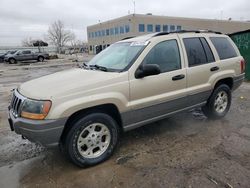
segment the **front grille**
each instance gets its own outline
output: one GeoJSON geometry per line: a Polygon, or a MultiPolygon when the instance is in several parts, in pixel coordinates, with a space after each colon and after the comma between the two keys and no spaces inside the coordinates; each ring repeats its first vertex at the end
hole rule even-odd
{"type": "Polygon", "coordinates": [[[18,117],[20,115],[20,111],[22,106],[23,100],[24,102],[24,97],[19,94],[16,90],[14,90],[10,105],[10,109],[12,113],[15,117],[18,117]]]}

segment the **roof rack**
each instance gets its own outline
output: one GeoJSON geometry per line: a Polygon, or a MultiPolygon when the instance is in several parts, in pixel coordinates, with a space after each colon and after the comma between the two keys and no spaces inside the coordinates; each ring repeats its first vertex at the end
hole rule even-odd
{"type": "Polygon", "coordinates": [[[167,34],[178,33],[208,33],[223,34],[220,32],[209,30],[180,30],[178,31],[164,32],[160,32],[155,34],[154,37],[156,36],[169,35],[167,34]]]}
{"type": "Polygon", "coordinates": [[[130,36],[132,37],[126,37],[122,39],[121,38],[121,42],[123,40],[132,39],[130,38],[135,38],[135,36],[130,36]]]}

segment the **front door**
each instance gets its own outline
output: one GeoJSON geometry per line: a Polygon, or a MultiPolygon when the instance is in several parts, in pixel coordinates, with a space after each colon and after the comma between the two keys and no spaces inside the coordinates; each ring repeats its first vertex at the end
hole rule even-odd
{"type": "Polygon", "coordinates": [[[146,56],[142,62],[142,64],[156,64],[160,66],[161,72],[159,75],[155,75],[146,77],[140,79],[136,79],[135,77],[130,78],[130,105],[132,109],[131,113],[129,115],[129,120],[124,124],[135,124],[142,121],[148,121],[148,120],[163,116],[171,112],[176,111],[181,108],[185,107],[186,87],[186,69],[182,67],[184,66],[183,57],[180,52],[179,46],[179,39],[173,36],[171,39],[163,41],[156,43],[146,56]]]}

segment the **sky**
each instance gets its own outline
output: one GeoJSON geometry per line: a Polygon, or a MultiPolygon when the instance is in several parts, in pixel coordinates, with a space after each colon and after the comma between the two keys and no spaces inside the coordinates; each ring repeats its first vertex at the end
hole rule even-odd
{"type": "MultiPolygon", "coordinates": [[[[0,0],[0,46],[20,46],[22,41],[26,38],[39,39],[43,39],[46,35],[49,25],[55,21],[60,20],[64,23],[65,27],[75,33],[77,39],[83,41],[87,40],[86,30],[87,26],[111,19],[127,15],[130,13],[134,13],[134,0],[67,0],[0,0]]],[[[174,16],[198,18],[219,19],[226,19],[231,18],[235,20],[247,21],[250,20],[250,0],[211,0],[207,1],[197,0],[155,0],[151,1],[145,0],[135,0],[135,13],[140,14],[152,13],[154,15],[174,16]]]]}

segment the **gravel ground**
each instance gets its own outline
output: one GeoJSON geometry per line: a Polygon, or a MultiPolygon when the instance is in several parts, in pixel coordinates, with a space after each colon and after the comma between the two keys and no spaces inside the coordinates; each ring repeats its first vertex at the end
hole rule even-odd
{"type": "MultiPolygon", "coordinates": [[[[213,121],[207,120],[198,110],[178,114],[172,117],[137,129],[123,134],[118,147],[113,156],[107,161],[99,165],[85,169],[80,169],[72,164],[61,154],[57,148],[51,149],[46,149],[21,138],[22,137],[10,131],[7,119],[7,108],[10,97],[10,90],[16,87],[23,82],[31,79],[76,66],[76,64],[68,59],[63,59],[39,63],[12,65],[6,65],[0,64],[0,187],[112,187],[185,187],[189,188],[194,187],[225,187],[229,188],[236,187],[250,187],[250,83],[245,83],[237,90],[233,94],[233,99],[231,108],[225,119],[213,121]]],[[[80,60],[87,60],[92,57],[84,57],[80,60]]]]}

